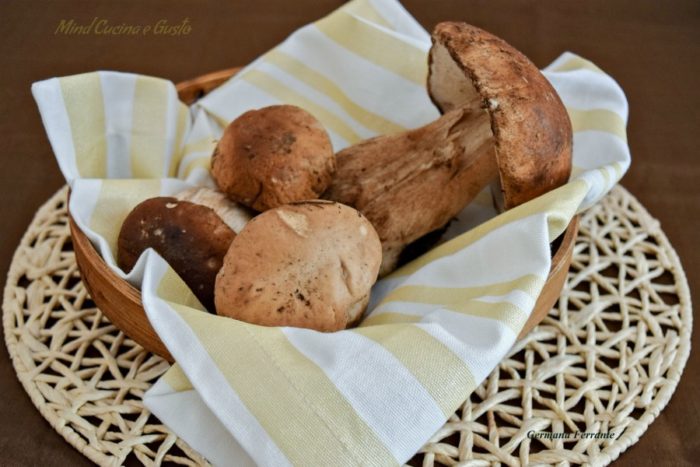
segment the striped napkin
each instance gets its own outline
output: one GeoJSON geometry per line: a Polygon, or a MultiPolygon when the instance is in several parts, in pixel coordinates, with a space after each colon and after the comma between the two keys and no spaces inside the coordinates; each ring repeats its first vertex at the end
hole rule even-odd
{"type": "Polygon", "coordinates": [[[439,116],[425,92],[429,36],[395,0],[354,0],[330,15],[299,30],[190,108],[179,102],[172,82],[125,73],[98,72],[37,82],[31,87],[60,167],[72,188],[69,210],[107,262],[122,277],[141,288],[147,316],[177,362],[147,393],[144,402],[163,422],[216,465],[395,465],[405,463],[439,428],[506,354],[531,312],[550,269],[550,242],[560,235],[575,214],[597,202],[622,176],[631,162],[625,132],[628,107],[623,92],[613,80],[592,63],[567,52],[544,70],[568,109],[574,128],[574,173],[569,184],[498,216],[486,191],[453,222],[440,245],[375,285],[367,317],[359,328],[328,334],[303,329],[260,327],[206,313],[186,285],[153,250],[146,252],[128,275],[117,268],[113,254],[122,220],[135,205],[148,197],[173,194],[193,185],[212,185],[208,170],[211,152],[225,125],[246,110],[282,102],[298,105],[310,111],[327,127],[336,150],[378,134],[396,132],[422,125],[439,116]]]}

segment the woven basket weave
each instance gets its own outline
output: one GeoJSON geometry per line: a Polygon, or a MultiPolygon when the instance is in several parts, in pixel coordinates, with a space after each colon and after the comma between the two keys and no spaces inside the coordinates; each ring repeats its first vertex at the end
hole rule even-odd
{"type": "MultiPolygon", "coordinates": [[[[567,284],[556,306],[538,327],[516,344],[512,351],[410,463],[428,467],[436,465],[606,465],[638,439],[669,400],[678,383],[690,350],[691,306],[687,283],[680,262],[658,224],[628,192],[617,186],[601,203],[583,214],[567,284]],[[615,439],[528,439],[527,432],[613,432],[621,435],[615,439]]],[[[14,255],[4,293],[3,316],[6,343],[18,377],[39,411],[70,444],[99,465],[118,465],[139,461],[145,465],[206,465],[206,461],[173,434],[142,406],[142,395],[168,368],[167,361],[148,353],[116,329],[92,303],[78,275],[67,223],[66,189],[62,189],[39,210],[14,255]]]]}

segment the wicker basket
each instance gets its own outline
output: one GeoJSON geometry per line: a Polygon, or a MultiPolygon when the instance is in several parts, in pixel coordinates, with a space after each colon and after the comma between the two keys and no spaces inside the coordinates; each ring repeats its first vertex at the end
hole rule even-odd
{"type": "MultiPolygon", "coordinates": [[[[172,362],[172,357],[152,327],[143,308],[139,291],[114,273],[106,264],[85,235],[70,218],[70,229],[73,240],[76,259],[84,283],[95,303],[110,320],[115,325],[127,335],[146,349],[163,357],[172,362]]],[[[578,228],[578,217],[574,217],[566,231],[555,243],[551,269],[541,294],[519,337],[523,337],[546,316],[560,295],[571,261],[573,249],[578,228]]],[[[180,99],[187,104],[191,104],[233,76],[241,68],[233,68],[211,73],[180,83],[176,86],[180,99]]]]}

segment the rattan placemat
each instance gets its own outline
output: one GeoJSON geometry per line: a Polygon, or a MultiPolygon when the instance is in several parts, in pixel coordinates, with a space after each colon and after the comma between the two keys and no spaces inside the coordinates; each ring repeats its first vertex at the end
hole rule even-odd
{"type": "MultiPolygon", "coordinates": [[[[678,258],[656,221],[624,188],[616,187],[603,201],[583,215],[567,284],[555,308],[534,331],[518,343],[498,367],[410,463],[416,465],[547,465],[607,464],[638,439],[669,400],[677,384],[690,351],[691,305],[687,283],[678,258]],[[580,433],[614,433],[615,439],[594,438],[580,433]],[[567,438],[551,436],[546,433],[568,433],[567,438]]],[[[205,461],[142,407],[141,396],[168,367],[168,363],[142,349],[108,322],[87,295],[74,260],[66,215],[66,191],[64,187],[38,211],[15,254],[4,293],[3,320],[6,343],[18,377],[39,411],[70,444],[99,465],[120,465],[124,463],[206,465],[205,461]]]]}

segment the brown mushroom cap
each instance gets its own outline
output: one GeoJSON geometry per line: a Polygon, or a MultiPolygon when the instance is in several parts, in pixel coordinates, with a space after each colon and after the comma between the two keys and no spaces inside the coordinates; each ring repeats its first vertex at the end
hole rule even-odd
{"type": "Polygon", "coordinates": [[[220,190],[233,200],[257,210],[262,211],[291,202],[317,198],[329,185],[335,169],[335,161],[332,147],[328,134],[313,116],[301,108],[290,105],[276,105],[244,113],[227,127],[214,152],[211,169],[212,175],[220,190]]]}
{"type": "Polygon", "coordinates": [[[428,87],[429,95],[442,112],[465,106],[473,107],[475,102],[489,111],[505,208],[512,208],[566,183],[571,173],[572,131],[570,120],[559,96],[548,81],[530,60],[503,40],[485,31],[465,23],[443,22],[436,26],[432,35],[433,45],[430,50],[428,87]]]}
{"type": "Polygon", "coordinates": [[[213,210],[207,207],[170,197],[158,197],[144,200],[132,210],[123,223],[118,239],[117,263],[123,270],[130,271],[146,248],[152,248],[161,255],[190,288],[202,304],[209,310],[214,311],[214,287],[216,275],[221,267],[225,255],[236,234],[221,219],[213,210]]]}
{"type": "Polygon", "coordinates": [[[291,326],[315,329],[321,331],[338,331],[359,319],[367,304],[370,290],[376,280],[381,258],[381,245],[374,229],[367,219],[354,209],[335,202],[316,200],[291,204],[269,210],[251,220],[232,243],[216,280],[215,299],[217,314],[227,316],[252,323],[271,326],[291,326]]]}

